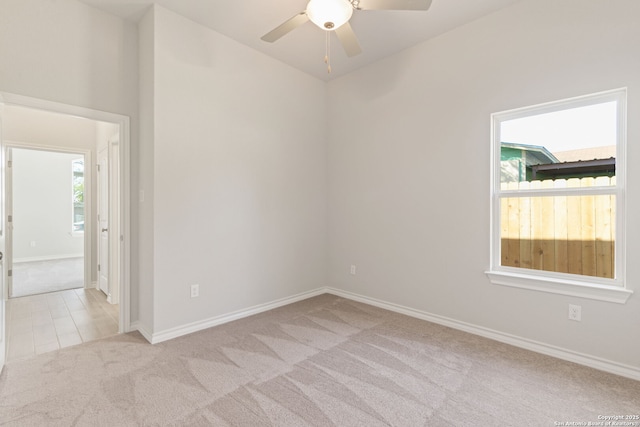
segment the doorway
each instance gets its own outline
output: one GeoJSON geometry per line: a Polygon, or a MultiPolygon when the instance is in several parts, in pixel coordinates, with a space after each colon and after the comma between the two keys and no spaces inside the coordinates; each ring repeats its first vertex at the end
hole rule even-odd
{"type": "MultiPolygon", "coordinates": [[[[2,348],[12,343],[6,338],[14,329],[21,330],[25,345],[38,353],[37,336],[48,335],[50,341],[53,328],[57,333],[57,344],[41,345],[38,350],[59,348],[102,337],[107,333],[129,332],[130,328],[130,297],[129,180],[129,119],[124,116],[10,94],[0,94],[0,155],[3,172],[0,176],[0,208],[3,219],[0,223],[0,247],[2,270],[2,297],[0,301],[0,369],[7,354],[2,348]],[[7,163],[8,157],[22,156],[23,151],[54,153],[68,155],[69,165],[67,235],[83,242],[80,252],[71,251],[65,255],[82,253],[80,281],[67,284],[73,289],[59,290],[45,294],[22,297],[21,291],[11,283],[18,272],[11,264],[15,254],[19,261],[29,262],[29,256],[20,255],[18,248],[4,242],[12,226],[19,225],[9,213],[13,207],[5,189],[12,185],[8,166],[16,163],[7,163]],[[102,153],[103,172],[100,186],[104,196],[98,192],[98,153],[102,153]],[[16,329],[6,321],[13,317],[20,319],[22,324],[16,329]],[[100,220],[97,215],[99,203],[106,214],[100,220]],[[21,114],[28,116],[27,120],[16,119],[21,114]],[[30,320],[30,332],[26,326],[26,319],[30,320]],[[104,273],[99,280],[99,270],[104,273]],[[97,318],[103,322],[92,323],[97,318]],[[83,126],[75,127],[80,122],[83,126]]],[[[26,249],[42,249],[43,240],[26,237],[26,249]]],[[[68,280],[72,274],[64,274],[68,280]]]]}
{"type": "Polygon", "coordinates": [[[26,144],[8,143],[6,147],[6,189],[7,230],[6,237],[9,299],[70,289],[86,288],[90,283],[90,234],[85,232],[85,218],[90,217],[91,185],[90,151],[49,150],[37,149],[26,144]]]}

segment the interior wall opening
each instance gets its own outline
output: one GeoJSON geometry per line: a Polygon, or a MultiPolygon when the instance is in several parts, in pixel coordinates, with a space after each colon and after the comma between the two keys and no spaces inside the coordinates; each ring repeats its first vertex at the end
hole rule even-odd
{"type": "Polygon", "coordinates": [[[129,119],[123,116],[9,94],[0,94],[0,132],[2,167],[0,241],[3,254],[2,297],[4,309],[0,317],[0,328],[3,360],[15,360],[127,331],[130,327],[128,265],[129,242],[128,235],[128,167],[129,119]]]}
{"type": "Polygon", "coordinates": [[[90,199],[88,192],[91,186],[85,186],[85,164],[90,163],[90,154],[79,152],[65,152],[13,147],[9,146],[7,150],[8,167],[6,173],[7,178],[6,197],[8,218],[7,237],[8,253],[12,257],[9,269],[9,298],[14,298],[57,291],[90,287],[90,271],[85,270],[85,239],[86,201],[90,199]]]}

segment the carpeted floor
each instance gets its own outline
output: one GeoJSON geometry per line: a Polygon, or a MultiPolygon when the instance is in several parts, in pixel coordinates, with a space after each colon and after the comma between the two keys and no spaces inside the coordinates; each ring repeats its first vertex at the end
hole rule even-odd
{"type": "Polygon", "coordinates": [[[84,258],[81,257],[63,259],[27,262],[15,262],[13,265],[13,276],[11,297],[19,297],[57,291],[84,287],[84,258]]]}
{"type": "Polygon", "coordinates": [[[599,422],[598,415],[640,414],[640,383],[338,297],[323,295],[153,346],[136,333],[121,335],[39,356],[31,360],[9,363],[0,378],[0,418],[2,425],[47,426],[95,426],[158,425],[225,426],[553,426],[555,422],[599,422]]]}

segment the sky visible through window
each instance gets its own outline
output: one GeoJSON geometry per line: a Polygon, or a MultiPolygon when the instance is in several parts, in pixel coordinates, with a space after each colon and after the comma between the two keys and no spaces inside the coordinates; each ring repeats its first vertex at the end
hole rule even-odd
{"type": "Polygon", "coordinates": [[[552,153],[580,149],[616,145],[617,117],[616,102],[608,102],[597,104],[500,122],[501,141],[504,142],[543,146],[552,153]]]}

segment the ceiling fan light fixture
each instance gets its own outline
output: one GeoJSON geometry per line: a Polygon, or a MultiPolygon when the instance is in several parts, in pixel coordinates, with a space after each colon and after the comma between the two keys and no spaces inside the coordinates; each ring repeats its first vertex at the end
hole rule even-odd
{"type": "Polygon", "coordinates": [[[331,31],[336,29],[348,22],[352,15],[353,11],[353,6],[349,0],[310,0],[307,6],[306,13],[310,20],[318,27],[326,31],[331,31]]]}

